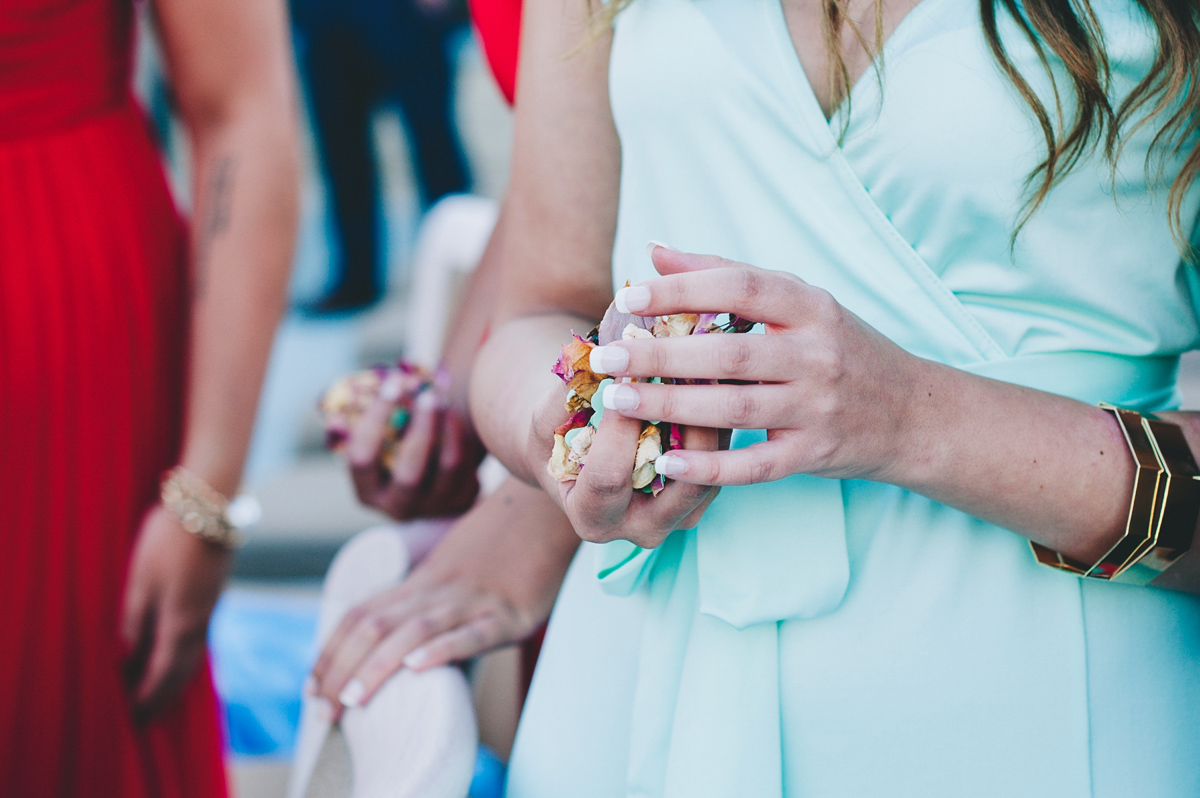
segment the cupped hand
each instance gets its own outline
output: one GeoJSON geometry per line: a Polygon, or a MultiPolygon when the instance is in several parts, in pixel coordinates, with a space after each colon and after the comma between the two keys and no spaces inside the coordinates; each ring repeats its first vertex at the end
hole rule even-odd
{"type": "Polygon", "coordinates": [[[616,384],[604,391],[605,418],[649,419],[705,427],[767,430],[767,441],[729,451],[671,451],[656,462],[658,472],[679,481],[705,485],[738,485],[775,480],[798,473],[828,477],[888,480],[910,448],[905,441],[914,424],[910,412],[931,382],[924,370],[929,363],[909,354],[840,305],[829,293],[785,272],[770,271],[710,256],[686,254],[656,245],[651,254],[661,277],[621,290],[617,302],[640,316],[727,311],[765,324],[766,334],[709,334],[666,339],[642,339],[613,342],[600,353],[611,376],[650,376],[729,381],[737,384],[686,385],[616,384]]]}
{"type": "Polygon", "coordinates": [[[230,568],[231,551],[207,542],[185,531],[171,514],[157,506],[145,518],[133,551],[123,603],[120,633],[130,653],[126,662],[126,680],[135,700],[135,715],[143,721],[164,709],[181,690],[204,658],[209,619],[230,568]]]}
{"type": "Polygon", "coordinates": [[[351,475],[359,500],[399,520],[457,515],[471,506],[480,490],[475,472],[485,453],[466,412],[441,400],[434,390],[424,390],[417,398],[402,437],[395,447],[390,469],[383,465],[381,458],[391,418],[399,403],[399,395],[383,395],[364,413],[351,432],[346,449],[351,475]]]}
{"type": "Polygon", "coordinates": [[[578,541],[564,516],[540,490],[510,478],[497,492],[484,499],[455,524],[429,556],[416,567],[405,580],[348,612],[321,651],[312,673],[316,693],[331,702],[335,720],[344,704],[360,705],[368,701],[391,675],[404,666],[418,671],[475,656],[493,648],[522,640],[534,632],[548,617],[578,541]],[[359,682],[346,692],[353,679],[359,682]]]}
{"type": "MultiPolygon", "coordinates": [[[[717,489],[708,485],[669,482],[656,497],[633,488],[633,470],[642,421],[616,413],[603,413],[585,463],[576,481],[559,482],[547,472],[546,461],[553,447],[554,429],[567,419],[565,405],[566,387],[551,390],[542,402],[531,426],[528,452],[541,460],[531,465],[549,495],[556,498],[580,538],[586,541],[600,543],[623,539],[645,548],[656,548],[672,531],[693,527],[716,495],[717,489]]],[[[728,432],[699,426],[689,426],[682,429],[682,445],[688,451],[709,452],[728,446],[728,432]]]]}

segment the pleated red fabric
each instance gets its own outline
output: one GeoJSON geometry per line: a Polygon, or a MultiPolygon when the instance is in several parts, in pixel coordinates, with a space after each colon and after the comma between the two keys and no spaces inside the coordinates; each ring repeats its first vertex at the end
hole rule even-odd
{"type": "Polygon", "coordinates": [[[175,462],[180,444],[188,316],[187,237],[174,207],[143,115],[128,93],[131,12],[127,0],[4,0],[0,5],[0,795],[17,797],[82,796],[101,798],[222,798],[226,791],[217,706],[208,669],[204,667],[169,711],[149,725],[135,725],[121,669],[126,653],[118,635],[118,619],[128,560],[141,518],[155,500],[161,473],[175,462]]]}

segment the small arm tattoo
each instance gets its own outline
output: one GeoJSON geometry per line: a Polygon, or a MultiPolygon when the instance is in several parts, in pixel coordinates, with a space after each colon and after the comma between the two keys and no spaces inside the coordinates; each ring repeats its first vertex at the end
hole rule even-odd
{"type": "Polygon", "coordinates": [[[230,224],[235,160],[231,155],[220,157],[213,166],[208,179],[208,189],[205,196],[206,211],[199,233],[196,249],[196,260],[195,277],[197,294],[202,294],[211,253],[216,241],[225,233],[230,224]]]}

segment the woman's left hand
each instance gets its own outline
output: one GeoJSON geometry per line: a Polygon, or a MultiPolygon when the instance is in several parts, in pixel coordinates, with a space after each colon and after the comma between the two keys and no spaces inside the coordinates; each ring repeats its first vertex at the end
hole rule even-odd
{"type": "Polygon", "coordinates": [[[673,338],[622,340],[594,352],[592,362],[614,377],[662,377],[735,381],[739,384],[697,385],[618,383],[605,390],[604,405],[628,417],[712,428],[767,430],[767,441],[740,450],[716,451],[675,450],[659,458],[658,471],[680,481],[712,485],[739,485],[775,480],[799,473],[838,478],[888,479],[910,451],[909,437],[915,422],[912,411],[931,376],[922,372],[927,362],[909,354],[844,308],[828,293],[788,273],[765,270],[711,256],[691,255],[654,245],[651,255],[661,277],[621,290],[617,300],[635,314],[649,316],[679,313],[726,312],[764,323],[767,334],[707,334],[673,338]]]}

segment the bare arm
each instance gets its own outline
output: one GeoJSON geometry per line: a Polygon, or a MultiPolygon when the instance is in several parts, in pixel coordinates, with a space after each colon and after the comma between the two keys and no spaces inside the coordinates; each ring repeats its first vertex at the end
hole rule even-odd
{"type": "MultiPolygon", "coordinates": [[[[241,3],[236,0],[157,0],[156,5],[171,77],[192,141],[194,176],[191,331],[182,463],[226,496],[237,491],[273,335],[283,308],[296,224],[297,143],[294,92],[285,12],[282,2],[241,3]]],[[[166,511],[156,507],[143,523],[130,564],[122,618],[122,634],[131,651],[127,672],[139,716],[153,715],[168,704],[202,660],[208,620],[228,569],[230,554],[186,533],[166,511]]]]}
{"type": "Polygon", "coordinates": [[[503,277],[498,287],[495,326],[477,362],[472,383],[472,405],[477,425],[489,448],[520,478],[537,483],[543,470],[526,450],[534,409],[557,383],[548,370],[572,328],[584,333],[601,318],[612,297],[610,262],[616,219],[620,150],[609,106],[607,87],[609,35],[588,44],[587,3],[574,0],[529,0],[524,9],[511,182],[489,253],[502,263],[503,277]]]}
{"type": "Polygon", "coordinates": [[[285,8],[281,2],[242,3],[235,0],[157,0],[156,9],[163,35],[170,75],[192,142],[194,171],[192,344],[188,409],[183,463],[228,496],[238,487],[273,335],[284,308],[295,235],[297,211],[297,113],[285,8]]]}

